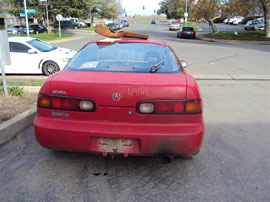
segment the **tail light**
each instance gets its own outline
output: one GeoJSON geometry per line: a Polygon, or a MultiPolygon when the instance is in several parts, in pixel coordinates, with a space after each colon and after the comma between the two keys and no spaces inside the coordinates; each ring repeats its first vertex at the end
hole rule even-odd
{"type": "Polygon", "coordinates": [[[192,34],[195,34],[195,32],[192,32],[192,34]]]}
{"type": "Polygon", "coordinates": [[[180,32],[183,34],[186,32],[184,31],[180,32]]]}
{"type": "Polygon", "coordinates": [[[78,98],[70,97],[56,96],[42,95],[40,94],[38,98],[38,107],[43,108],[54,109],[58,110],[77,111],[83,111],[92,112],[96,111],[96,105],[94,101],[89,99],[78,98]]]}
{"type": "Polygon", "coordinates": [[[140,101],[137,105],[136,109],[137,113],[144,114],[150,114],[171,115],[192,114],[198,114],[202,112],[202,106],[201,101],[200,99],[197,99],[193,100],[186,100],[172,101],[168,100],[164,101],[140,101]]]}

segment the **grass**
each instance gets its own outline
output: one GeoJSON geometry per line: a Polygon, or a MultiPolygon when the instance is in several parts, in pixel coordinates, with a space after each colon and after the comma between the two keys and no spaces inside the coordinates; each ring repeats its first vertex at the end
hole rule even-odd
{"type": "Polygon", "coordinates": [[[262,30],[258,30],[260,31],[226,31],[222,32],[205,34],[204,36],[211,38],[217,39],[228,40],[240,40],[257,41],[270,41],[270,38],[265,37],[265,32],[262,30]]]}
{"type": "MultiPolygon", "coordinates": [[[[65,38],[74,36],[71,34],[69,34],[61,33],[61,38],[59,38],[58,33],[59,32],[52,32],[48,34],[47,33],[35,34],[30,34],[30,37],[36,38],[44,41],[48,41],[53,40],[65,38]]],[[[9,35],[9,37],[18,36],[27,36],[26,34],[23,34],[19,35],[9,35]]]]}
{"type": "MultiPolygon", "coordinates": [[[[194,28],[195,32],[196,31],[200,30],[200,27],[196,26],[195,24],[191,22],[187,22],[187,25],[186,26],[190,26],[194,28]]],[[[185,26],[185,24],[186,23],[181,23],[180,22],[181,26],[185,26]]]]}
{"type": "Polygon", "coordinates": [[[87,27],[83,28],[80,28],[80,30],[87,31],[95,31],[95,27],[87,27]]]}
{"type": "MultiPolygon", "coordinates": [[[[40,86],[44,83],[45,79],[28,79],[12,78],[6,78],[7,86],[40,86]]],[[[2,79],[0,79],[0,87],[2,84],[2,79]]]]}

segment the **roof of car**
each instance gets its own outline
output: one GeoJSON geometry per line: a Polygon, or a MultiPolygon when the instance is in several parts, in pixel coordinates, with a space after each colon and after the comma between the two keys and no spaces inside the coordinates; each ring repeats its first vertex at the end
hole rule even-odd
{"type": "Polygon", "coordinates": [[[35,38],[29,37],[9,37],[8,40],[12,42],[26,42],[32,40],[36,39],[35,38]]]}
{"type": "Polygon", "coordinates": [[[102,40],[95,40],[88,43],[117,43],[115,42],[120,43],[144,43],[153,44],[162,45],[169,46],[164,42],[152,40],[148,40],[135,38],[106,38],[102,40]]]}

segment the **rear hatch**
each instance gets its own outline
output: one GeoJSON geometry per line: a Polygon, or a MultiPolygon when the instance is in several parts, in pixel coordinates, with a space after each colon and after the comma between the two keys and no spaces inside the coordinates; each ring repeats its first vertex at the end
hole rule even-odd
{"type": "MultiPolygon", "coordinates": [[[[76,119],[94,121],[124,122],[143,123],[168,123],[185,122],[185,116],[173,115],[154,115],[140,114],[136,112],[136,105],[138,101],[147,100],[174,100],[185,99],[186,95],[186,81],[185,74],[169,74],[147,73],[122,73],[100,72],[91,72],[69,71],[66,70],[54,75],[50,83],[50,87],[41,89],[41,93],[56,94],[74,97],[87,98],[92,98],[95,102],[98,109],[94,112],[77,112],[67,111],[69,119],[76,119]]],[[[46,110],[42,112],[47,116],[51,116],[52,111],[46,110]]]]}
{"type": "Polygon", "coordinates": [[[87,98],[93,98],[98,106],[117,107],[135,107],[137,102],[141,100],[162,100],[181,99],[185,99],[186,93],[186,80],[184,74],[174,74],[142,73],[122,73],[100,72],[91,72],[69,71],[63,71],[56,75],[55,75],[51,82],[51,92],[64,91],[67,96],[87,98]]]}

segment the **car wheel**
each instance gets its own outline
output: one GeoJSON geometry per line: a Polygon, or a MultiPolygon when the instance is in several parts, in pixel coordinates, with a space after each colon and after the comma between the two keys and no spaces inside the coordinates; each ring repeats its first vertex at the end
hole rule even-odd
{"type": "Polygon", "coordinates": [[[78,27],[76,26],[74,26],[74,29],[78,29],[78,27]]]}
{"type": "Polygon", "coordinates": [[[45,76],[53,75],[51,74],[53,74],[59,71],[60,71],[60,69],[58,65],[58,64],[53,61],[47,61],[43,64],[42,71],[45,76]]]}

